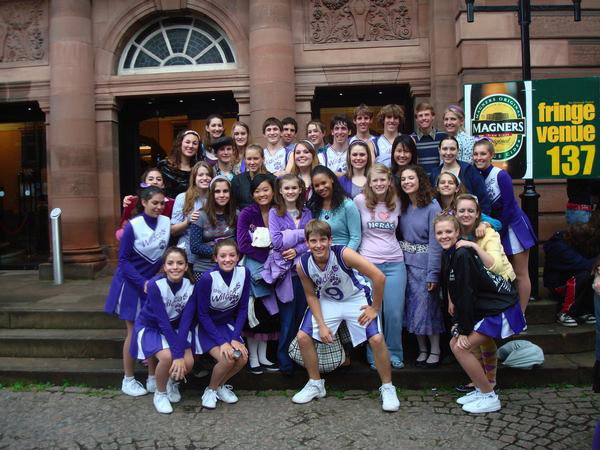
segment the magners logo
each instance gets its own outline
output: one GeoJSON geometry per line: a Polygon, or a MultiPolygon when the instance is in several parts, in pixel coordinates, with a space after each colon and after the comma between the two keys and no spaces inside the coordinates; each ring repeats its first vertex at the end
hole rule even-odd
{"type": "Polygon", "coordinates": [[[511,96],[503,94],[493,94],[482,99],[475,108],[471,131],[473,136],[484,136],[493,140],[496,153],[494,159],[501,161],[509,160],[518,154],[523,142],[525,133],[525,119],[519,102],[511,96]]]}

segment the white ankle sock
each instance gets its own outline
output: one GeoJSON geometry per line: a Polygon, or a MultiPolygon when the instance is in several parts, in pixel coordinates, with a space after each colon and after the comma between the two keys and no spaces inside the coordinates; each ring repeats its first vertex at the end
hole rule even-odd
{"type": "Polygon", "coordinates": [[[253,338],[249,337],[247,337],[248,348],[249,358],[249,363],[250,367],[257,367],[261,364],[259,364],[258,351],[258,347],[259,341],[253,338]]]}
{"type": "Polygon", "coordinates": [[[258,360],[260,364],[268,366],[269,365],[273,365],[273,363],[268,360],[266,356],[267,348],[267,342],[265,341],[258,341],[258,360]]]}

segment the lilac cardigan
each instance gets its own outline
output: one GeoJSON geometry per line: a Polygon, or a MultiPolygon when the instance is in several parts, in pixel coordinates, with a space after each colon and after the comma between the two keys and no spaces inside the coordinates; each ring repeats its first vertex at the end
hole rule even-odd
{"type": "Polygon", "coordinates": [[[288,213],[282,217],[278,215],[275,208],[271,208],[269,215],[269,228],[273,248],[265,262],[262,274],[265,281],[270,284],[275,283],[275,289],[278,299],[283,303],[287,303],[293,300],[294,297],[293,292],[292,279],[293,270],[301,255],[307,252],[308,248],[305,242],[304,231],[304,227],[312,218],[310,211],[305,207],[297,227],[288,213]],[[281,255],[282,252],[293,247],[297,254],[294,261],[285,260],[281,255]]]}

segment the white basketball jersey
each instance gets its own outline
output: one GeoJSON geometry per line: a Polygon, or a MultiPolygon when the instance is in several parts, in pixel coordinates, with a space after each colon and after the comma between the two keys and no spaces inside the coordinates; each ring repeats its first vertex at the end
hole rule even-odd
{"type": "Polygon", "coordinates": [[[194,286],[187,278],[182,279],[182,284],[179,290],[175,293],[173,293],[168,283],[167,278],[162,278],[156,281],[156,284],[161,294],[165,307],[166,312],[170,320],[172,321],[178,318],[181,314],[192,294],[194,286]]]}
{"type": "Polygon", "coordinates": [[[229,310],[237,306],[241,297],[246,275],[245,268],[237,265],[234,269],[232,278],[229,286],[225,283],[218,269],[211,272],[210,273],[212,280],[212,287],[210,301],[210,308],[220,311],[224,311],[229,310]]]}
{"type": "Polygon", "coordinates": [[[356,270],[348,268],[343,261],[342,253],[345,246],[341,245],[331,245],[329,260],[324,270],[321,270],[310,253],[304,254],[301,258],[301,262],[303,270],[308,277],[312,280],[316,290],[316,295],[320,300],[339,301],[343,301],[360,296],[365,296],[370,300],[371,292],[371,288],[367,279],[356,270]]]}
{"type": "Polygon", "coordinates": [[[168,245],[170,234],[170,219],[162,215],[158,217],[156,228],[154,230],[147,224],[142,214],[129,221],[133,229],[135,238],[133,247],[136,252],[150,263],[154,263],[163,256],[164,252],[168,245]]]}
{"type": "Polygon", "coordinates": [[[329,145],[326,150],[326,164],[328,168],[334,172],[339,173],[345,173],[347,170],[347,150],[341,153],[336,151],[329,145]]]}

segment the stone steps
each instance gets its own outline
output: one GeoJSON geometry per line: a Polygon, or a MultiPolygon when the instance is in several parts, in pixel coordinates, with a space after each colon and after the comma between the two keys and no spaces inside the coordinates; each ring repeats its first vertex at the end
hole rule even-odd
{"type": "MultiPolygon", "coordinates": [[[[114,329],[123,327],[123,323],[117,317],[104,313],[100,306],[82,308],[78,305],[61,305],[57,307],[24,306],[16,302],[4,303],[0,300],[0,316],[0,329],[5,328],[17,329],[22,328],[49,329],[114,329]]],[[[555,322],[559,308],[557,301],[542,299],[530,303],[526,312],[527,322],[531,325],[555,322]]],[[[103,300],[98,297],[98,301],[91,304],[102,305],[103,300]]]]}
{"type": "MultiPolygon", "coordinates": [[[[123,342],[126,330],[122,329],[0,329],[0,357],[76,358],[117,358],[121,356],[123,342]]],[[[595,328],[591,325],[582,325],[572,328],[567,328],[557,324],[530,325],[527,332],[510,339],[523,339],[528,340],[538,345],[548,354],[566,354],[593,351],[595,343],[595,328]]]]}
{"type": "Polygon", "coordinates": [[[0,329],[0,357],[64,358],[120,358],[122,354],[122,347],[126,332],[124,328],[120,329],[0,329]]]}
{"type": "MultiPolygon", "coordinates": [[[[84,384],[89,386],[119,388],[122,378],[122,360],[115,358],[101,359],[79,358],[42,358],[0,357],[0,383],[23,382],[37,383],[46,382],[61,385],[66,382],[72,384],[84,384]]],[[[592,369],[595,358],[594,353],[588,352],[575,355],[547,355],[544,365],[530,370],[522,370],[502,367],[498,368],[498,385],[500,389],[505,388],[532,386],[544,386],[563,383],[576,384],[590,384],[592,379],[592,369]]],[[[451,388],[466,381],[466,376],[458,364],[454,363],[431,370],[418,368],[409,363],[404,369],[393,371],[393,383],[402,389],[441,388],[451,388]]],[[[242,371],[232,378],[231,382],[236,389],[251,390],[297,390],[306,383],[306,375],[304,371],[298,370],[288,377],[277,373],[268,373],[258,376],[242,371]]],[[[364,362],[354,359],[351,367],[347,370],[334,372],[325,376],[328,390],[373,390],[379,387],[379,378],[364,362]]],[[[183,389],[202,389],[208,384],[208,377],[198,379],[190,374],[183,389]]],[[[144,381],[147,375],[146,367],[136,365],[136,376],[138,380],[144,381]]]]}

